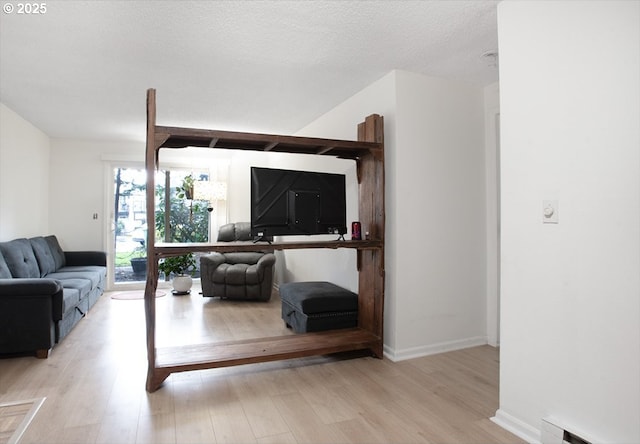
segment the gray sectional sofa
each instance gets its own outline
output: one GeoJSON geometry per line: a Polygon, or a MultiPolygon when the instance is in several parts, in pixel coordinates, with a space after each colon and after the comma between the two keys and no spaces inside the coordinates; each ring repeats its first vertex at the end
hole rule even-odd
{"type": "Polygon", "coordinates": [[[41,358],[46,358],[51,348],[63,339],[86,314],[104,292],[106,279],[106,253],[99,251],[63,251],[56,237],[52,235],[44,237],[23,238],[0,243],[0,355],[30,353],[34,353],[41,358]]]}

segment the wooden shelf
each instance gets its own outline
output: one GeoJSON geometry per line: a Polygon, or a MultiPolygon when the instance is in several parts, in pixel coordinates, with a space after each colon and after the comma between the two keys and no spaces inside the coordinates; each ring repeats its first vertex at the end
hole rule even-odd
{"type": "Polygon", "coordinates": [[[358,328],[253,339],[174,347],[156,348],[156,368],[159,374],[153,382],[153,390],[158,388],[164,379],[171,373],[185,371],[208,369],[247,364],[350,351],[370,349],[377,347],[380,343],[380,338],[365,330],[358,328]]]}
{"type": "Polygon", "coordinates": [[[352,141],[173,127],[156,125],[156,111],[155,90],[147,90],[147,138],[145,158],[147,175],[146,192],[147,232],[147,279],[145,291],[145,310],[148,364],[146,389],[151,392],[157,390],[170,373],[194,370],[367,349],[376,357],[382,358],[383,348],[384,266],[384,228],[385,220],[384,197],[384,142],[383,119],[380,115],[370,115],[357,128],[357,141],[352,141]],[[371,236],[371,240],[357,241],[310,241],[258,243],[155,244],[155,178],[154,171],[158,168],[160,148],[177,149],[186,147],[324,155],[355,160],[357,170],[359,198],[358,211],[360,220],[371,236]],[[266,251],[319,248],[326,249],[348,248],[357,250],[358,286],[358,328],[209,344],[185,345],[178,347],[156,348],[155,340],[156,318],[156,302],[155,293],[158,281],[158,261],[162,258],[193,252],[266,251]]]}
{"type": "Polygon", "coordinates": [[[382,153],[383,149],[382,143],[314,138],[290,136],[223,131],[188,128],[183,128],[155,126],[155,148],[174,148],[199,147],[223,149],[280,152],[319,155],[327,155],[336,157],[356,159],[367,153],[382,153]]]}
{"type": "Polygon", "coordinates": [[[380,338],[365,330],[357,328],[335,330],[262,338],[174,347],[157,348],[156,355],[156,364],[158,368],[169,369],[173,371],[222,367],[235,365],[269,361],[322,354],[328,354],[354,350],[366,349],[375,345],[380,338]]]}
{"type": "Polygon", "coordinates": [[[248,242],[197,243],[157,243],[155,247],[156,256],[161,257],[176,256],[191,252],[218,252],[263,251],[271,251],[294,249],[332,249],[345,248],[361,250],[379,249],[383,246],[381,240],[370,240],[356,241],[346,240],[344,241],[311,241],[289,242],[258,243],[248,242]]]}

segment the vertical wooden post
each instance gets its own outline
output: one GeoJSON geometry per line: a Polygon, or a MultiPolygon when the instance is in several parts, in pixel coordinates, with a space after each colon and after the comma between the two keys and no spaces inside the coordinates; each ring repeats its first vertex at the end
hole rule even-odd
{"type": "MultiPolygon", "coordinates": [[[[384,177],[384,152],[370,152],[362,156],[357,163],[359,182],[359,217],[362,224],[362,232],[369,232],[370,239],[382,241],[382,248],[360,251],[359,262],[359,327],[368,330],[380,338],[380,342],[373,352],[378,357],[382,357],[383,347],[384,276],[384,245],[385,223],[384,177]]],[[[375,114],[367,117],[358,127],[358,141],[383,143],[384,139],[383,118],[375,114]]]]}
{"type": "Polygon", "coordinates": [[[146,200],[147,234],[146,242],[147,252],[147,260],[146,283],[144,299],[145,305],[148,365],[146,388],[150,392],[157,388],[155,373],[156,369],[155,330],[156,315],[155,304],[155,294],[157,286],[158,272],[157,257],[155,253],[155,203],[154,199],[156,154],[155,137],[156,115],[156,98],[155,89],[148,89],[147,94],[147,134],[145,159],[146,173],[146,200]]]}

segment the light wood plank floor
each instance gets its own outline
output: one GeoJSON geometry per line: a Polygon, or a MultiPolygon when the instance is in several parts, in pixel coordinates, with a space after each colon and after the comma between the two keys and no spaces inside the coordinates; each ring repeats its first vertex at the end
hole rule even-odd
{"type": "MultiPolygon", "coordinates": [[[[107,292],[90,312],[45,361],[30,357],[0,359],[0,403],[42,397],[46,400],[22,439],[21,443],[333,443],[516,443],[523,442],[490,421],[498,406],[498,351],[489,345],[395,363],[366,356],[348,355],[309,358],[228,368],[172,374],[157,392],[145,392],[146,362],[144,309],[142,300],[112,300],[107,292]]],[[[270,303],[245,303],[202,298],[195,289],[191,296],[165,296],[157,299],[158,329],[157,342],[159,346],[288,334],[280,318],[280,302],[276,294],[270,303]]]]}

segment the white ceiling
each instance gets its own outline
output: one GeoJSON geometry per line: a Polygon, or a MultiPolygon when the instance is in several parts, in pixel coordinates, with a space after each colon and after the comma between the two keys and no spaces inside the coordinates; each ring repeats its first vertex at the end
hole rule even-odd
{"type": "Polygon", "coordinates": [[[48,1],[45,14],[0,13],[0,101],[52,137],[144,140],[146,88],[157,88],[158,124],[291,134],[393,69],[399,69],[486,85],[497,81],[497,70],[483,54],[497,49],[496,1],[176,1],[48,1]]]}

